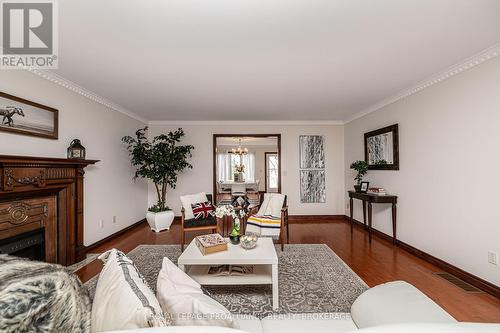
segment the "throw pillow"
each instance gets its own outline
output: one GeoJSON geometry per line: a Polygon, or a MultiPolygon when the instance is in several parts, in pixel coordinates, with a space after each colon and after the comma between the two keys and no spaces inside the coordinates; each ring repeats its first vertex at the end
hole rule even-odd
{"type": "Polygon", "coordinates": [[[78,278],[66,270],[63,266],[29,260],[0,254],[0,332],[90,332],[90,321],[91,302],[87,291],[78,278]]]}
{"type": "Polygon", "coordinates": [[[185,219],[190,220],[188,219],[193,219],[194,217],[191,205],[196,203],[203,202],[207,202],[208,200],[206,194],[203,192],[195,194],[182,196],[180,198],[182,205],[185,211],[185,219]]]}
{"type": "Polygon", "coordinates": [[[105,264],[99,276],[95,293],[92,310],[92,331],[97,332],[119,330],[169,326],[170,320],[164,316],[163,312],[154,294],[131,260],[118,250],[113,249],[104,253],[99,257],[105,264]]]}
{"type": "Polygon", "coordinates": [[[193,213],[195,219],[206,219],[206,218],[215,216],[215,209],[211,202],[206,201],[208,202],[204,202],[196,203],[191,205],[193,213]]]}
{"type": "Polygon", "coordinates": [[[163,311],[172,314],[172,318],[174,325],[185,326],[217,326],[235,328],[239,328],[237,322],[226,308],[222,305],[202,292],[200,285],[180,269],[167,258],[164,258],[157,282],[157,296],[163,311]]]}

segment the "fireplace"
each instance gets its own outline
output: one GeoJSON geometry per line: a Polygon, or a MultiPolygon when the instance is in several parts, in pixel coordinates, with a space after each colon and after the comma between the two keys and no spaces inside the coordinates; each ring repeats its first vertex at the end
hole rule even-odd
{"type": "Polygon", "coordinates": [[[39,229],[34,231],[24,233],[20,235],[16,236],[0,241],[0,254],[7,254],[19,257],[22,257],[41,261],[45,261],[45,242],[44,229],[39,229]]]}
{"type": "Polygon", "coordinates": [[[84,166],[98,162],[93,160],[71,160],[67,159],[9,156],[0,156],[0,253],[4,253],[31,258],[64,265],[69,265],[81,260],[85,257],[86,251],[83,241],[83,186],[84,166]]]}

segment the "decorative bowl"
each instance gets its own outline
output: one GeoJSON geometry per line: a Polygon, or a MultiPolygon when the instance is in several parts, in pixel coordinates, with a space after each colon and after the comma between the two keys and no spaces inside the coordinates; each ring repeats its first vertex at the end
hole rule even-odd
{"type": "Polygon", "coordinates": [[[241,236],[240,241],[241,246],[245,249],[249,250],[255,248],[257,244],[257,238],[256,236],[248,235],[243,235],[245,236],[241,236]]]}

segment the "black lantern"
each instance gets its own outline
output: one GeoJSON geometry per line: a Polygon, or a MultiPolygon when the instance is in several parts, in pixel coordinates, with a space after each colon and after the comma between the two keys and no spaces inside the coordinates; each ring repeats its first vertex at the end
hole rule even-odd
{"type": "Polygon", "coordinates": [[[82,145],[79,139],[74,139],[70,144],[70,145],[67,149],[67,155],[68,159],[85,159],[85,149],[82,145]]]}

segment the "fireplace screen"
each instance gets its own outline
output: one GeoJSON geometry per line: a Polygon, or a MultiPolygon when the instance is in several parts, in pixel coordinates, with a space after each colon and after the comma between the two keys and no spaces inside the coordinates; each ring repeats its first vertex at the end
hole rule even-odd
{"type": "Polygon", "coordinates": [[[44,234],[43,229],[39,229],[31,232],[29,232],[6,239],[0,241],[0,254],[7,254],[15,256],[28,258],[36,260],[45,261],[44,240],[44,234]]]}

